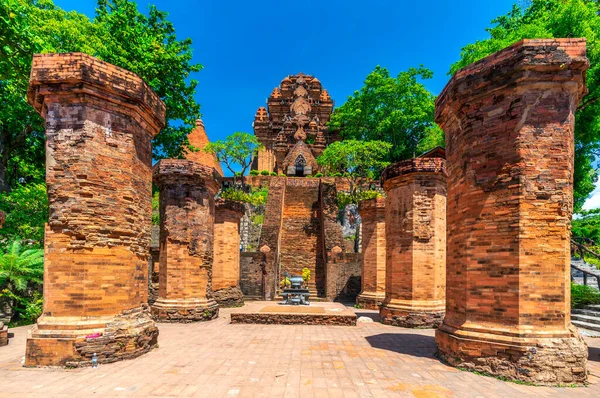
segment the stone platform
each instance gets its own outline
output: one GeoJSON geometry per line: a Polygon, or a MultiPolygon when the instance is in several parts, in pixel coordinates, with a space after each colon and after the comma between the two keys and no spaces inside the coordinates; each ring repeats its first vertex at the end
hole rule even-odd
{"type": "Polygon", "coordinates": [[[320,302],[312,303],[308,306],[300,305],[296,306],[288,305],[282,305],[278,302],[274,301],[259,301],[246,303],[244,307],[231,311],[231,323],[260,324],[280,324],[291,325],[295,324],[304,325],[326,325],[355,326],[357,319],[356,314],[342,304],[329,302],[320,302]]]}

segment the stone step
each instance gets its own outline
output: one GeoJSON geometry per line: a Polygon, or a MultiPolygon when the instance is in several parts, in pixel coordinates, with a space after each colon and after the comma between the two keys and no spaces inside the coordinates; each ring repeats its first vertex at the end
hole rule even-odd
{"type": "Polygon", "coordinates": [[[581,328],[598,332],[600,332],[600,324],[596,324],[590,323],[574,320],[572,320],[572,324],[579,328],[581,328]]]}
{"type": "Polygon", "coordinates": [[[592,310],[600,311],[600,304],[595,304],[593,305],[589,305],[585,306],[585,309],[592,310]]]}
{"type": "Polygon", "coordinates": [[[600,318],[600,309],[592,309],[585,308],[581,309],[574,309],[570,312],[573,314],[584,315],[594,316],[598,318],[600,318]]]}
{"type": "Polygon", "coordinates": [[[592,315],[573,314],[571,317],[572,320],[575,320],[592,324],[595,324],[600,325],[600,317],[592,315]]]}

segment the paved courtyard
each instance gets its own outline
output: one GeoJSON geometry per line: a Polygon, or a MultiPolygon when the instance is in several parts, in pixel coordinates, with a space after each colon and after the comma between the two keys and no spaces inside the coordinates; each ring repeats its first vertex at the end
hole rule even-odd
{"type": "MultiPolygon", "coordinates": [[[[159,348],[135,360],[103,365],[96,369],[29,369],[20,366],[24,352],[27,327],[11,329],[15,336],[7,347],[0,348],[0,392],[1,397],[24,396],[63,396],[76,397],[88,395],[107,396],[133,395],[144,396],[256,397],[481,397],[600,397],[600,339],[587,339],[590,349],[590,386],[580,388],[551,388],[520,385],[457,370],[440,363],[434,356],[434,331],[402,329],[376,323],[359,323],[357,327],[329,326],[240,325],[229,324],[229,309],[224,309],[219,318],[210,322],[191,324],[160,324],[159,348]]],[[[359,316],[378,317],[375,311],[355,310],[359,316]]]]}

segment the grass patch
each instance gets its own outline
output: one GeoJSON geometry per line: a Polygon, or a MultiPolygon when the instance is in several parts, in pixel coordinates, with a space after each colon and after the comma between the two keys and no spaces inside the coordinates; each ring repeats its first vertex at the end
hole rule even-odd
{"type": "Polygon", "coordinates": [[[583,285],[579,285],[572,283],[571,286],[571,308],[582,308],[588,305],[600,304],[600,291],[590,286],[583,285]]]}

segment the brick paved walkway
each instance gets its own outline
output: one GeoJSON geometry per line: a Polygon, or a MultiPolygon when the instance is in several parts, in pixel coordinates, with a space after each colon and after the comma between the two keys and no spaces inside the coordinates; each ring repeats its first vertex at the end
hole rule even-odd
{"type": "MultiPolygon", "coordinates": [[[[376,397],[404,396],[411,397],[553,397],[600,397],[600,339],[587,339],[590,349],[591,386],[582,388],[553,388],[524,386],[460,371],[442,364],[433,357],[435,346],[432,331],[402,329],[375,323],[359,323],[357,327],[326,326],[233,325],[227,320],[230,310],[224,309],[219,319],[210,322],[186,325],[160,324],[159,348],[138,359],[101,366],[97,369],[27,369],[20,366],[25,347],[26,327],[11,329],[15,336],[7,347],[0,348],[0,396],[61,396],[76,397],[94,394],[100,396],[138,395],[142,396],[263,397],[376,397]]],[[[373,311],[356,310],[359,315],[375,316],[373,311]]]]}

